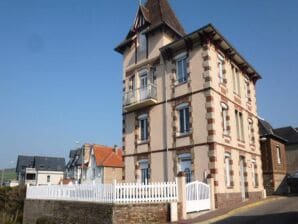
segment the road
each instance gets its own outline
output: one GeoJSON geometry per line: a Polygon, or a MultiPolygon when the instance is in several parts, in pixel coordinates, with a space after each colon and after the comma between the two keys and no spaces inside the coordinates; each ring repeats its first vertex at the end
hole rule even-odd
{"type": "Polygon", "coordinates": [[[215,222],[215,224],[273,224],[298,224],[298,196],[292,196],[266,203],[253,208],[248,209],[240,212],[230,217],[220,221],[215,222]]]}

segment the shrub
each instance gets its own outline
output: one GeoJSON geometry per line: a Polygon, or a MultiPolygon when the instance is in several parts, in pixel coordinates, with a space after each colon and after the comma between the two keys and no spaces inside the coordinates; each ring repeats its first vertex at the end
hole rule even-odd
{"type": "Polygon", "coordinates": [[[21,224],[22,222],[23,211],[24,203],[26,192],[26,187],[24,186],[13,187],[15,188],[5,187],[1,187],[0,190],[0,224],[21,224]]]}

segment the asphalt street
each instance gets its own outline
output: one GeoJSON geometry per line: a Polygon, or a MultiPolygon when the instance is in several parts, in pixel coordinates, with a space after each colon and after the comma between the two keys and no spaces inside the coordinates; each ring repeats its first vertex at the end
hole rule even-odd
{"type": "Polygon", "coordinates": [[[216,224],[274,224],[298,224],[298,196],[294,196],[290,197],[287,197],[260,205],[256,207],[244,210],[230,217],[220,221],[214,222],[216,224]]]}

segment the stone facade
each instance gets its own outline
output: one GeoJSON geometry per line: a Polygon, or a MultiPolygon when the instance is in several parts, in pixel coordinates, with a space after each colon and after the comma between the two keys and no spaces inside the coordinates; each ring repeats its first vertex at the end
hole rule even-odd
{"type": "Polygon", "coordinates": [[[276,193],[278,194],[282,194],[287,192],[286,178],[287,168],[287,161],[285,147],[284,143],[280,140],[270,137],[269,137],[261,142],[262,160],[263,177],[264,181],[264,186],[266,190],[267,195],[271,195],[276,193]]]}
{"type": "MultiPolygon", "coordinates": [[[[141,43],[133,42],[129,45],[121,45],[123,57],[123,95],[126,100],[123,105],[123,138],[126,182],[142,182],[144,173],[149,182],[174,181],[178,172],[187,170],[191,181],[196,180],[205,182],[208,175],[214,178],[218,205],[223,204],[224,198],[229,198],[235,201],[239,201],[247,199],[256,192],[262,192],[263,188],[261,157],[259,141],[257,109],[256,100],[256,82],[260,77],[252,67],[230,46],[211,24],[177,40],[170,27],[165,27],[146,33],[147,56],[139,59],[135,56],[141,43]],[[144,84],[144,73],[146,77],[146,87],[151,94],[152,86],[156,87],[156,95],[147,98],[133,103],[129,103],[144,93],[140,90],[144,84]],[[139,117],[143,114],[147,116],[147,138],[144,142],[140,139],[142,128],[139,122],[139,117]],[[187,108],[188,130],[181,134],[181,105],[187,108]],[[184,58],[185,79],[182,83],[178,79],[178,58],[184,58]],[[230,169],[227,173],[225,159],[226,154],[230,155],[229,165],[230,169]],[[187,157],[188,161],[183,164],[180,162],[187,157]],[[227,174],[231,183],[226,184],[227,174]],[[146,161],[146,169],[140,164],[146,161]],[[226,111],[223,116],[223,106],[226,111]],[[240,172],[240,162],[242,167],[240,172]],[[219,59],[221,64],[219,68],[219,59]]],[[[143,19],[142,14],[138,14],[136,21],[143,19]]],[[[148,0],[159,4],[159,0],[148,0]]],[[[137,38],[141,33],[136,31],[137,38]]]]}
{"type": "Polygon", "coordinates": [[[145,204],[123,205],[105,204],[77,202],[59,201],[31,200],[26,200],[24,208],[23,224],[36,224],[42,223],[42,220],[47,220],[52,224],[103,224],[101,223],[110,224],[123,224],[146,223],[169,223],[169,204],[164,203],[154,204],[145,204]]]}

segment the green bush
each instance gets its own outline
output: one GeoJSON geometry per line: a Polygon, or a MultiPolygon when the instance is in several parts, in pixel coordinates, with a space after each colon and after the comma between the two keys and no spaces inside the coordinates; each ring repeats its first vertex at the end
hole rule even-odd
{"type": "Polygon", "coordinates": [[[1,187],[0,190],[0,224],[21,224],[22,222],[23,211],[24,203],[26,192],[26,187],[24,186],[20,186],[16,187],[12,187],[14,188],[6,187],[1,187]]]}

